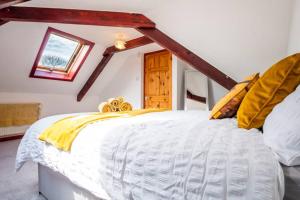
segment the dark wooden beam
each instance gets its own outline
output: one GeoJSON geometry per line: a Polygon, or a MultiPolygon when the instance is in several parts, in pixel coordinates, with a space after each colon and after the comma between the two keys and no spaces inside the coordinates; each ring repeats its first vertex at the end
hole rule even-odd
{"type": "Polygon", "coordinates": [[[0,9],[6,8],[17,4],[22,3],[29,1],[30,0],[1,0],[0,3],[0,9]]]}
{"type": "Polygon", "coordinates": [[[114,46],[108,47],[103,54],[104,55],[111,53],[115,53],[124,51],[135,48],[149,44],[153,43],[154,42],[150,39],[144,36],[142,37],[141,37],[128,41],[125,46],[126,48],[122,50],[118,49],[114,46]]]}
{"type": "Polygon", "coordinates": [[[201,96],[196,95],[189,91],[189,90],[185,91],[187,92],[187,98],[197,101],[202,103],[206,103],[206,98],[201,96]]]}
{"type": "MultiPolygon", "coordinates": [[[[22,3],[29,1],[30,0],[1,0],[0,3],[0,9],[3,9],[17,4],[22,3]]],[[[0,26],[5,24],[9,22],[10,21],[0,19],[0,26]]]]}
{"type": "Polygon", "coordinates": [[[80,10],[69,9],[47,8],[23,7],[11,7],[0,10],[0,19],[7,21],[25,21],[34,22],[57,23],[73,24],[90,25],[103,26],[126,27],[136,28],[139,27],[155,27],[155,23],[143,15],[142,14],[130,13],[116,12],[102,11],[80,10]]]}
{"type": "Polygon", "coordinates": [[[77,101],[81,101],[82,99],[91,87],[103,70],[114,54],[120,52],[135,48],[149,44],[154,42],[152,40],[144,36],[143,37],[137,38],[126,42],[126,49],[120,50],[116,48],[113,46],[109,47],[104,51],[102,60],[101,61],[96,68],[87,81],[84,86],[78,94],[77,97],[77,101]]]}
{"type": "Polygon", "coordinates": [[[103,57],[101,61],[95,69],[87,81],[84,86],[81,90],[77,96],[77,101],[81,101],[82,99],[91,87],[98,77],[110,60],[114,54],[115,53],[110,53],[112,54],[107,54],[104,56],[103,57]]]}
{"type": "Polygon", "coordinates": [[[24,133],[17,133],[19,134],[15,134],[4,136],[0,136],[0,142],[3,142],[13,140],[22,139],[22,138],[24,135],[24,133]]]}
{"type": "Polygon", "coordinates": [[[8,21],[5,21],[0,19],[0,26],[4,24],[8,23],[8,21]]]}
{"type": "Polygon", "coordinates": [[[156,28],[137,28],[135,29],[163,47],[167,49],[179,58],[186,62],[202,73],[218,83],[227,89],[231,89],[237,82],[204,60],[183,46],[156,28]]]}

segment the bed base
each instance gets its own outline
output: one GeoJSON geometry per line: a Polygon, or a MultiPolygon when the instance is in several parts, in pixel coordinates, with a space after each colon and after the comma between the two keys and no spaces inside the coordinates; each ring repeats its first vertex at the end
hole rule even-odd
{"type": "Polygon", "coordinates": [[[75,185],[71,182],[64,176],[44,166],[40,165],[38,165],[39,185],[39,192],[48,200],[104,200],[97,197],[92,194],[88,191],[75,185]]]}

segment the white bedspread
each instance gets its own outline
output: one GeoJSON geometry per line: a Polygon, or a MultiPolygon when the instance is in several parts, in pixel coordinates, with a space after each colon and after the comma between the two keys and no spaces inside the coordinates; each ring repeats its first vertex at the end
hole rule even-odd
{"type": "Polygon", "coordinates": [[[233,200],[237,199],[260,200],[277,200],[282,199],[284,191],[282,169],[269,148],[264,145],[261,133],[257,129],[247,130],[237,128],[235,119],[229,119],[208,121],[208,112],[190,111],[188,112],[174,112],[152,113],[132,118],[113,119],[95,123],[88,126],[82,130],[74,142],[70,153],[60,151],[53,147],[38,140],[37,136],[47,127],[57,120],[67,116],[63,115],[49,117],[36,122],[26,133],[20,144],[16,160],[16,168],[19,169],[27,160],[32,160],[48,167],[66,176],[75,184],[90,191],[98,197],[116,200],[130,199],[139,200],[153,200],[164,199],[181,200],[185,199],[190,200],[213,200],[222,199],[233,200]]]}

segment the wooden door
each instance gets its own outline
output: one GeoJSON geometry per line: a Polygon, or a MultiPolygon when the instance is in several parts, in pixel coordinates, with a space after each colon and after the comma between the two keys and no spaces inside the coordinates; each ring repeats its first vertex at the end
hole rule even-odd
{"type": "Polygon", "coordinates": [[[171,53],[166,50],[155,52],[145,54],[144,59],[144,108],[163,108],[172,109],[172,57],[171,53]]]}

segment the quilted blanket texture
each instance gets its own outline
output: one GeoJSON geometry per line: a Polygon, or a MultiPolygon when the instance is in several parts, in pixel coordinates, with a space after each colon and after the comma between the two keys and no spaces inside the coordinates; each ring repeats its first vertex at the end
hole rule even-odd
{"type": "Polygon", "coordinates": [[[208,121],[208,112],[194,111],[187,112],[174,112],[152,113],[125,119],[114,119],[103,121],[86,126],[75,139],[70,152],[61,151],[37,139],[38,134],[54,122],[69,115],[54,116],[38,121],[28,130],[19,147],[16,163],[17,170],[28,160],[32,160],[48,167],[66,176],[75,184],[86,189],[101,198],[117,200],[156,200],[160,199],[183,200],[217,200],[221,199],[236,200],[281,200],[284,192],[282,169],[270,150],[263,142],[261,133],[256,129],[247,130],[237,128],[237,123],[235,119],[228,119],[208,121]]]}

